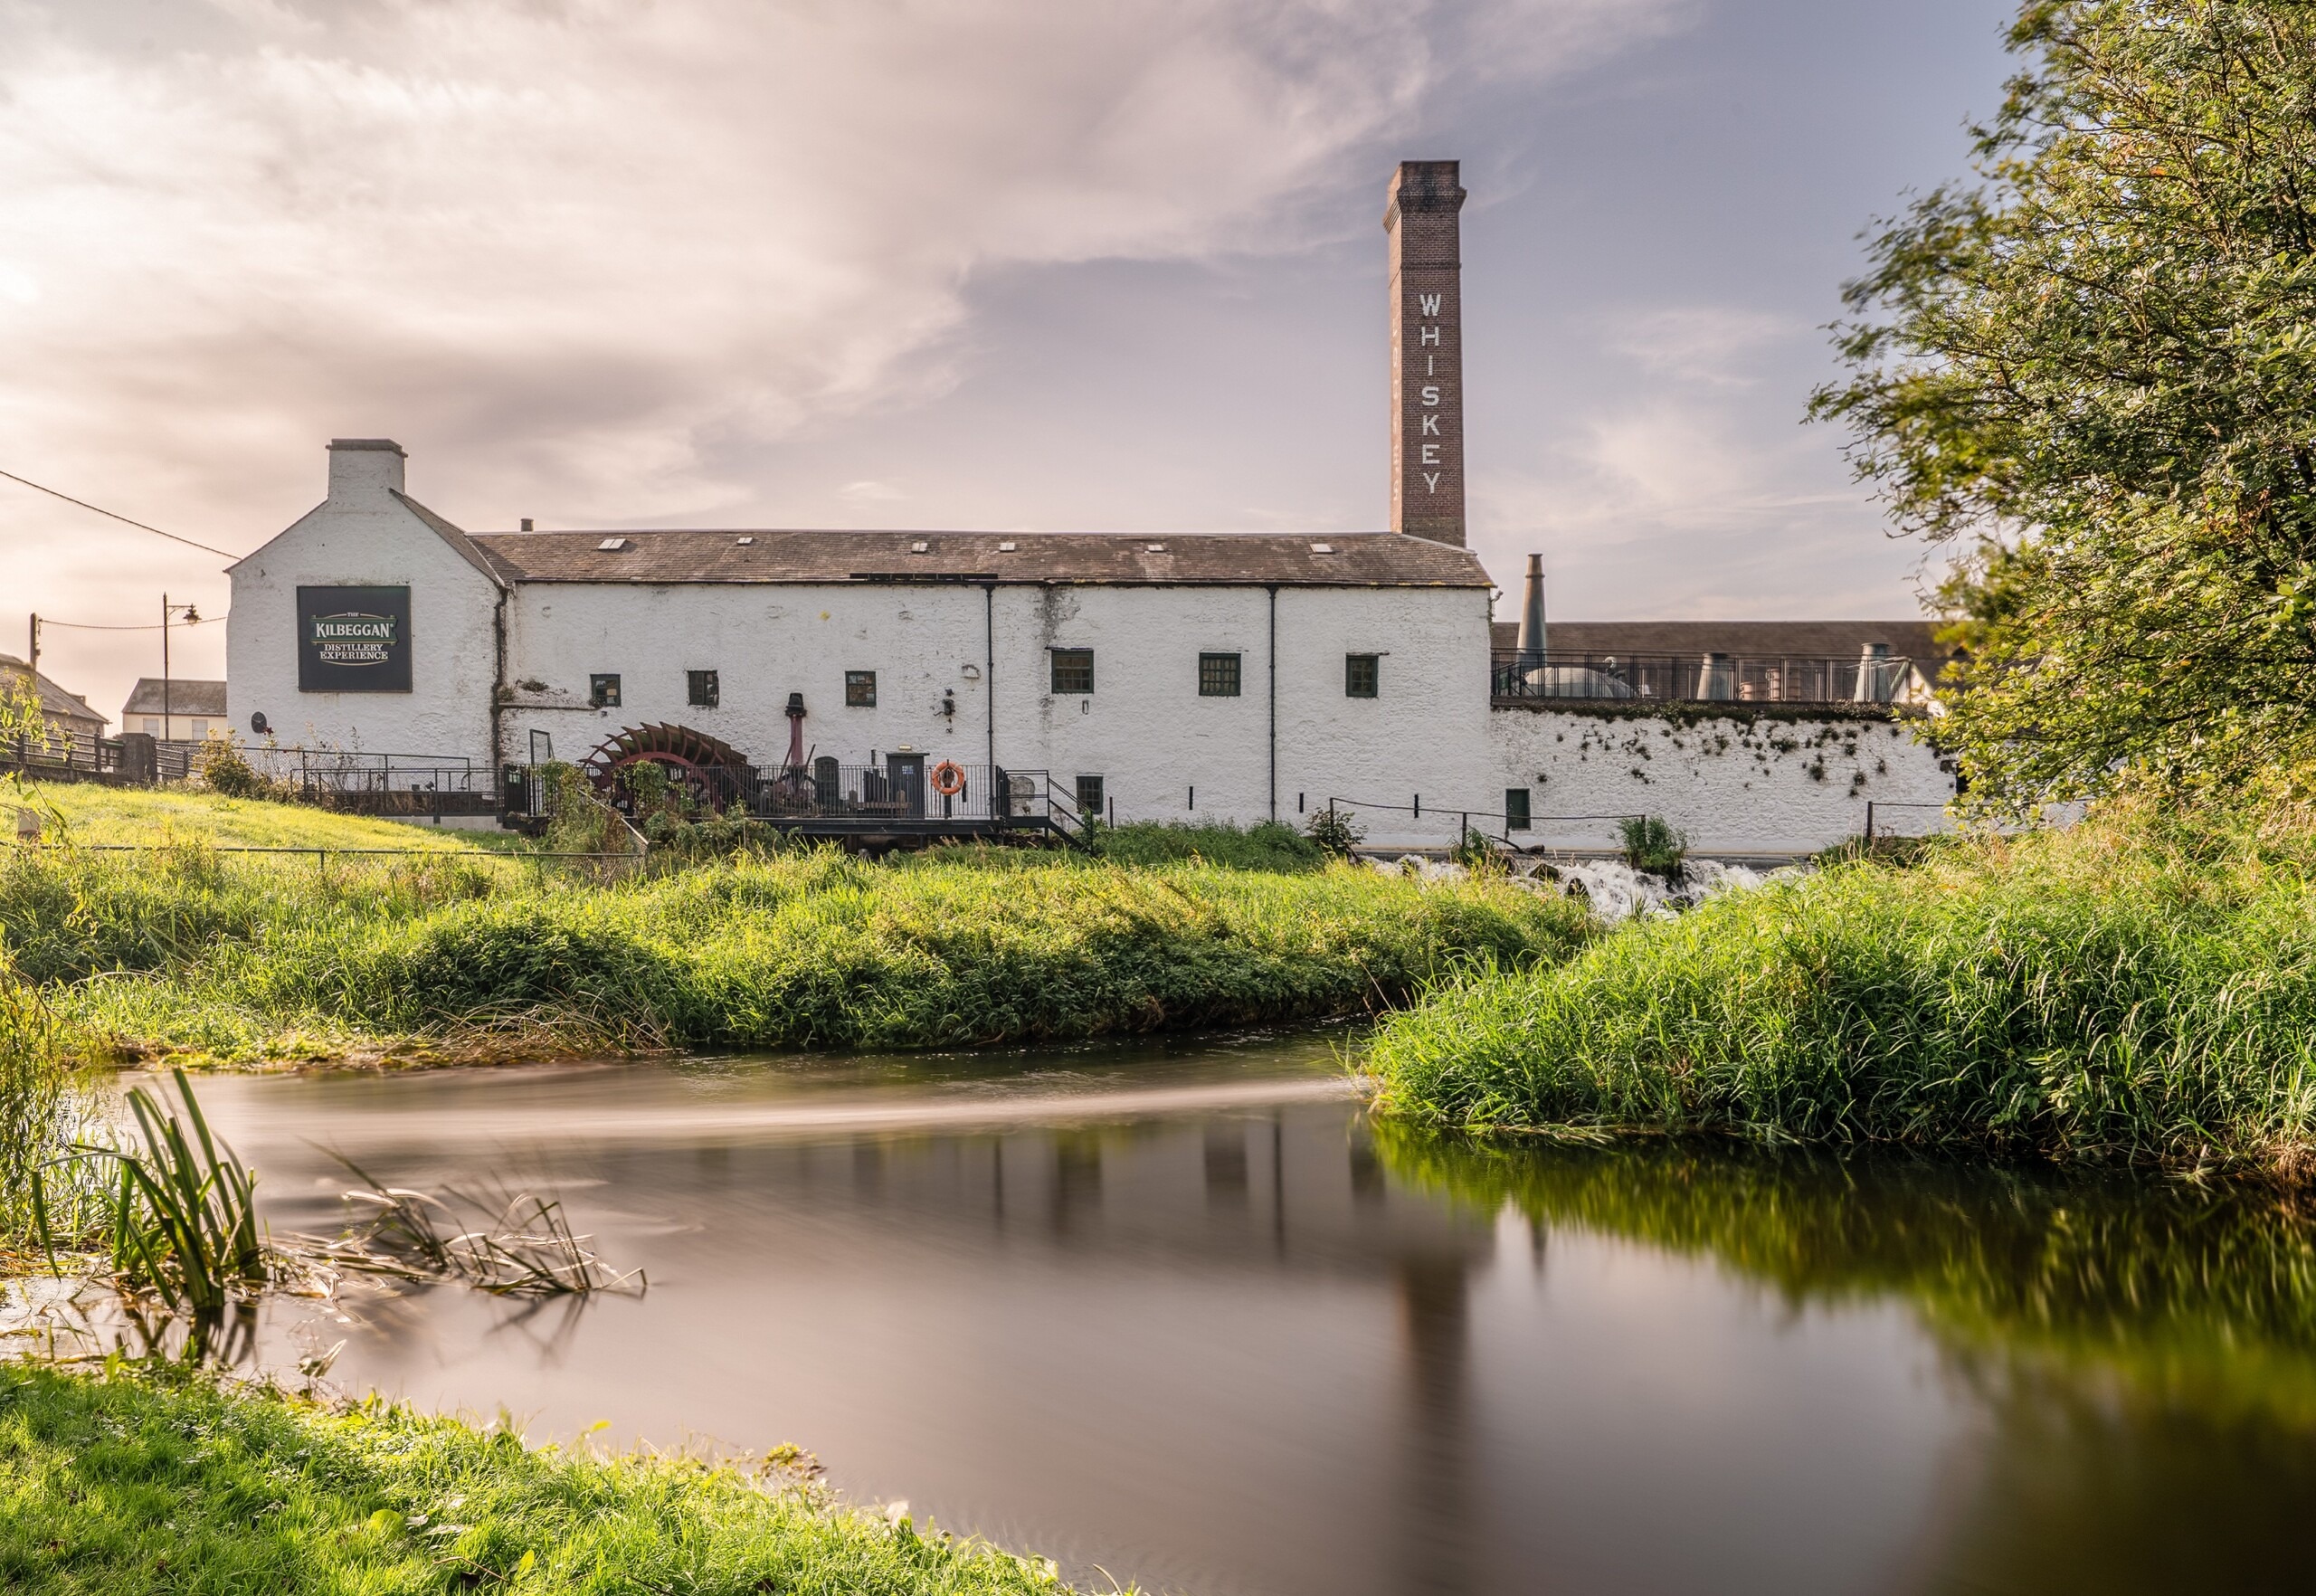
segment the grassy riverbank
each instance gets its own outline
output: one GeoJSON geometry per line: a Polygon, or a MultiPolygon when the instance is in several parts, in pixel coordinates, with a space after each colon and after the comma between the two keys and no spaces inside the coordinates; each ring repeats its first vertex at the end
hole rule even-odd
{"type": "Polygon", "coordinates": [[[1368,1054],[1389,1112],[1436,1125],[1521,1130],[1732,1131],[1759,1137],[1957,1145],[2270,1172],[2292,1179],[2316,1173],[2316,841],[2304,817],[2158,816],[2118,808],[2068,832],[1937,843],[1912,868],[1857,862],[1710,902],[1688,916],[1628,926],[1561,966],[1464,980],[1385,1023],[1368,1054]]]}
{"type": "Polygon", "coordinates": [[[237,800],[190,790],[109,787],[92,783],[49,783],[33,788],[41,806],[61,816],[71,841],[85,846],[132,846],[201,842],[218,847],[271,847],[356,849],[413,849],[458,853],[500,850],[527,845],[516,833],[444,827],[334,813],[317,808],[252,799],[237,800]]]}
{"type": "Polygon", "coordinates": [[[489,1588],[521,1591],[826,1592],[826,1596],[1054,1592],[1066,1590],[1050,1566],[840,1508],[793,1474],[755,1474],[674,1458],[615,1458],[527,1448],[514,1436],[375,1404],[350,1411],[139,1376],[105,1379],[0,1365],[0,1588],[30,1591],[422,1592],[489,1588]]]}
{"type": "Polygon", "coordinates": [[[821,851],[703,862],[631,884],[604,886],[542,865],[473,852],[397,860],[267,859],[182,845],[153,856],[15,851],[0,863],[0,931],[21,974],[40,989],[67,1048],[86,1058],[173,1051],[229,1062],[394,1052],[479,1058],[623,1043],[771,1049],[941,1046],[1315,1019],[1386,1008],[1465,964],[1510,968],[1566,956],[1587,933],[1580,908],[1494,882],[1424,884],[1349,867],[1288,874],[1190,862],[1144,868],[1013,853],[1001,869],[951,859],[875,865],[821,851]]]}

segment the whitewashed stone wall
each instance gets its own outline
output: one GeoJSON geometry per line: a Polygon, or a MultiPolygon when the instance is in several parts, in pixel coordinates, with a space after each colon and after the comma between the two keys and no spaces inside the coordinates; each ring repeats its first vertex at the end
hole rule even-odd
{"type": "Polygon", "coordinates": [[[1892,806],[1876,812],[1876,829],[1921,833],[1943,828],[1941,811],[1898,805],[1943,804],[1953,795],[1953,781],[1935,752],[1914,736],[1923,721],[1876,719],[1785,720],[1744,716],[1630,717],[1522,708],[1494,710],[1490,727],[1498,787],[1529,787],[1535,822],[1531,843],[1593,848],[1614,839],[1614,822],[1555,821],[1551,816],[1654,814],[1686,832],[1698,854],[1808,852],[1864,831],[1867,801],[1892,806]]]}
{"type": "MultiPolygon", "coordinates": [[[[785,757],[788,694],[804,694],[806,750],[855,765],[905,746],[973,765],[988,760],[993,690],[997,761],[1013,770],[1046,770],[1067,793],[1078,774],[1100,774],[1119,820],[1258,822],[1270,814],[1271,612],[1266,589],[1019,586],[905,585],[745,586],[539,584],[519,586],[511,608],[508,756],[523,757],[532,728],[548,732],[558,757],[578,759],[621,727],[668,722],[710,732],[765,765],[785,757]],[[1092,648],[1096,690],[1086,695],[1050,692],[1050,649],[1092,648]],[[1236,698],[1199,695],[1200,653],[1238,652],[1242,690],[1236,698]],[[712,710],[687,703],[687,671],[716,669],[721,703],[712,710]],[[876,708],[847,708],[843,675],[856,669],[878,673],[876,708]],[[599,711],[587,706],[589,678],[601,672],[621,676],[622,707],[599,711]]],[[[1385,846],[1436,846],[1454,835],[1453,796],[1486,788],[1487,617],[1485,594],[1452,590],[1283,588],[1277,596],[1277,814],[1291,824],[1334,794],[1425,809],[1423,817],[1380,811],[1367,820],[1372,840],[1385,846]],[[1345,655],[1381,655],[1377,698],[1345,696],[1345,655]]]]}
{"type": "Polygon", "coordinates": [[[403,487],[403,458],[397,451],[332,451],[327,499],[231,570],[232,599],[227,643],[228,717],[236,735],[261,744],[249,730],[252,711],[264,714],[280,745],[381,753],[462,756],[488,770],[489,697],[493,682],[495,584],[394,495],[403,487]],[[299,691],[297,590],[301,584],[409,586],[412,690],[406,693],[308,693],[299,691]]]}

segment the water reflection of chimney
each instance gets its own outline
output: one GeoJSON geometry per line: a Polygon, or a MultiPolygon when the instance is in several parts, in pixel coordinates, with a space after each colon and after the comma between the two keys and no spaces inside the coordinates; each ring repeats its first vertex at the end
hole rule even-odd
{"type": "Polygon", "coordinates": [[[1204,1135],[1204,1184],[1208,1207],[1244,1211],[1248,1203],[1248,1164],[1244,1126],[1236,1123],[1208,1127],[1204,1135]]]}
{"type": "Polygon", "coordinates": [[[1062,1132],[1054,1135],[1055,1177],[1052,1195],[1051,1225],[1055,1235],[1067,1235],[1074,1227],[1077,1221],[1099,1209],[1101,1199],[1101,1148],[1097,1135],[1085,1132],[1062,1132]]]}
{"type": "Polygon", "coordinates": [[[1286,1254],[1286,1196],[1284,1171],[1283,1118],[1275,1112],[1272,1125],[1273,1199],[1275,1247],[1277,1257],[1283,1260],[1286,1254]]]}
{"type": "Polygon", "coordinates": [[[1403,1256],[1395,1264],[1407,1370],[1410,1434],[1402,1453],[1409,1466],[1406,1530],[1399,1544],[1403,1572],[1395,1587],[1402,1591],[1458,1596],[1476,1588],[1467,1559],[1473,1535],[1470,1468],[1468,1260],[1457,1256],[1403,1256]]]}
{"type": "Polygon", "coordinates": [[[1381,1203],[1385,1194],[1385,1177],[1365,1125],[1355,1125],[1348,1148],[1350,1183],[1354,1206],[1371,1207],[1381,1203]]]}

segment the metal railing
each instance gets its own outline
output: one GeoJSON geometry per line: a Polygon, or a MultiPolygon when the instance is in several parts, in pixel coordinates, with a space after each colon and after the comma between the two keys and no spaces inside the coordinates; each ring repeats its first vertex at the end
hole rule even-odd
{"type": "Polygon", "coordinates": [[[803,765],[748,768],[745,803],[750,815],[769,820],[1001,821],[1011,813],[1009,778],[1003,769],[940,761],[902,761],[879,765],[843,764],[832,757],[821,757],[803,765]],[[938,787],[953,784],[955,790],[944,793],[938,787]]]}
{"type": "Polygon", "coordinates": [[[393,771],[318,774],[299,784],[299,800],[331,812],[380,816],[436,818],[495,814],[499,810],[499,796],[487,772],[464,766],[431,769],[401,766],[393,771]]]}
{"type": "Polygon", "coordinates": [[[52,725],[45,737],[22,737],[0,740],[0,769],[14,769],[34,776],[88,777],[108,782],[136,783],[184,779],[195,766],[203,744],[190,741],[162,742],[138,734],[114,739],[52,725]],[[141,751],[147,748],[153,752],[149,769],[141,751]]]}
{"type": "Polygon", "coordinates": [[[1322,811],[1341,812],[1355,819],[1363,814],[1379,812],[1410,815],[1418,824],[1429,815],[1435,826],[1444,827],[1448,816],[1455,816],[1457,838],[1474,834],[1493,838],[1516,849],[1533,845],[1537,834],[1548,829],[1573,823],[1598,824],[1617,827],[1645,817],[1637,813],[1561,815],[1531,812],[1516,816],[1505,811],[1492,811],[1455,804],[1425,804],[1419,796],[1410,805],[1328,795],[1319,806],[1322,811]]]}
{"type": "Polygon", "coordinates": [[[1491,693],[1498,700],[1560,699],[1594,701],[1832,703],[1883,704],[1914,701],[1922,689],[1911,658],[1887,655],[1838,657],[1585,653],[1576,651],[1492,651],[1491,693]]]}
{"type": "Polygon", "coordinates": [[[260,746],[241,748],[242,756],[260,774],[294,787],[300,801],[334,812],[384,816],[439,818],[497,813],[500,797],[488,770],[463,755],[386,753],[260,746]]]}
{"type": "Polygon", "coordinates": [[[291,781],[301,786],[348,785],[351,790],[375,790],[449,771],[472,771],[476,764],[465,755],[247,746],[239,748],[243,758],[254,770],[275,779],[291,781]]]}
{"type": "MultiPolygon", "coordinates": [[[[952,823],[982,831],[1049,831],[1074,843],[1082,841],[1087,824],[1072,800],[1045,772],[936,761],[864,765],[823,757],[802,765],[699,768],[675,774],[676,784],[701,810],[808,829],[823,825],[831,832],[872,831],[882,822],[922,831],[952,823]],[[944,764],[954,773],[955,791],[943,793],[944,764]]],[[[499,777],[505,812],[537,821],[552,819],[553,789],[536,765],[508,765],[499,777]]],[[[609,796],[613,807],[631,817],[634,805],[629,794],[616,791],[609,796]]]]}

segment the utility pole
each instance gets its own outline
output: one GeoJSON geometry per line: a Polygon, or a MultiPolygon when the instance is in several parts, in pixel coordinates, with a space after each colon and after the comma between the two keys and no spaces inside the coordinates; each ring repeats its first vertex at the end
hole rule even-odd
{"type": "Polygon", "coordinates": [[[28,661],[29,668],[36,682],[40,652],[41,623],[39,616],[34,613],[30,616],[28,661]]]}

